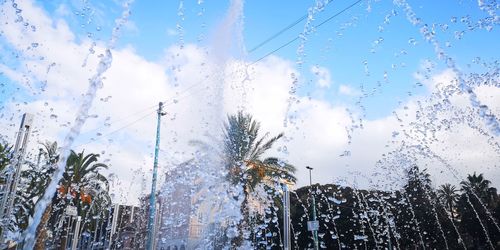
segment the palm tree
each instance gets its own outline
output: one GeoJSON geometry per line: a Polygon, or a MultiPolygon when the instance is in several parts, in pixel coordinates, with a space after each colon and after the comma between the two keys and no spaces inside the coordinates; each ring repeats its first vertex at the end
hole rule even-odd
{"type": "MultiPolygon", "coordinates": [[[[240,228],[244,228],[247,224],[249,219],[248,202],[249,197],[257,185],[262,184],[268,184],[267,186],[272,188],[276,182],[293,184],[297,181],[293,174],[296,170],[294,166],[287,164],[275,157],[268,157],[263,159],[263,155],[271,148],[276,141],[283,137],[283,132],[277,135],[268,139],[268,133],[259,138],[260,124],[256,121],[251,116],[240,111],[235,115],[229,115],[227,123],[224,126],[224,146],[223,153],[225,160],[225,166],[228,172],[227,179],[234,185],[242,185],[244,194],[244,199],[241,206],[241,211],[244,219],[240,224],[240,228]]],[[[240,237],[239,241],[243,240],[240,237]]]]}
{"type": "Polygon", "coordinates": [[[44,155],[45,161],[41,164],[28,164],[28,169],[24,170],[21,174],[26,183],[25,188],[22,195],[26,196],[26,199],[31,200],[36,202],[44,193],[46,188],[50,182],[51,177],[55,169],[55,164],[59,161],[59,156],[57,152],[57,142],[51,142],[47,141],[40,144],[44,147],[40,149],[40,156],[44,155]]]}
{"type": "MultiPolygon", "coordinates": [[[[109,184],[107,178],[98,171],[109,168],[107,165],[97,162],[100,155],[92,153],[85,155],[83,150],[81,153],[76,153],[72,150],[68,158],[65,171],[58,190],[58,197],[61,198],[71,196],[70,203],[77,207],[78,213],[85,218],[91,210],[92,199],[106,203],[110,200],[108,193],[109,189],[109,184]]],[[[95,204],[96,206],[101,204],[95,204]]]]}
{"type": "Polygon", "coordinates": [[[472,237],[476,248],[486,247],[485,243],[494,244],[497,240],[498,225],[490,210],[495,210],[498,197],[496,193],[496,189],[490,186],[491,182],[483,177],[483,174],[477,175],[475,171],[472,175],[469,174],[465,180],[461,182],[463,193],[459,201],[459,205],[458,206],[461,217],[461,223],[463,227],[468,229],[468,232],[472,237]]]}
{"type": "MultiPolygon", "coordinates": [[[[24,230],[27,226],[30,218],[33,216],[35,204],[45,191],[53,171],[49,165],[51,162],[55,164],[54,160],[46,160],[48,161],[41,166],[29,161],[23,162],[23,166],[20,175],[20,184],[16,191],[14,221],[13,220],[16,229],[24,230]]],[[[0,164],[2,168],[8,164],[10,160],[11,150],[12,147],[0,144],[0,164]]],[[[57,149],[57,143],[46,142],[41,144],[45,147],[46,151],[45,153],[41,148],[41,155],[52,155],[57,152],[53,148],[57,149]]]]}
{"type": "Polygon", "coordinates": [[[489,205],[494,201],[492,196],[490,195],[493,193],[491,189],[495,189],[488,186],[492,183],[490,181],[484,178],[482,173],[478,175],[477,175],[475,171],[473,175],[468,174],[467,178],[468,179],[461,182],[462,188],[465,192],[470,193],[477,195],[478,198],[482,199],[485,203],[489,205]]]}
{"type": "Polygon", "coordinates": [[[453,207],[454,209],[455,205],[459,198],[459,193],[458,195],[459,190],[453,185],[446,183],[448,184],[441,185],[439,189],[437,190],[438,196],[440,199],[444,201],[449,211],[452,218],[454,218],[453,207]]]}
{"type": "Polygon", "coordinates": [[[291,183],[295,183],[296,179],[293,175],[295,171],[295,167],[285,163],[274,157],[262,158],[265,152],[271,148],[276,141],[283,137],[283,133],[278,134],[277,136],[273,137],[266,141],[268,133],[259,139],[258,136],[260,125],[257,121],[253,120],[252,116],[244,113],[240,111],[235,115],[228,116],[228,121],[224,127],[224,153],[228,177],[232,184],[243,183],[246,191],[252,191],[256,185],[265,181],[270,181],[277,178],[291,183]]]}
{"type": "MultiPolygon", "coordinates": [[[[52,175],[55,170],[56,165],[60,157],[58,151],[58,145],[56,141],[52,142],[47,141],[42,144],[42,154],[45,159],[43,166],[41,167],[42,171],[36,170],[31,173],[26,173],[26,175],[36,176],[43,175],[38,181],[35,181],[35,186],[33,190],[39,193],[39,197],[44,194],[47,187],[50,182],[52,175]]],[[[47,237],[48,222],[51,217],[52,210],[54,201],[54,198],[51,203],[47,207],[43,213],[41,221],[38,226],[36,232],[36,236],[35,249],[45,249],[45,244],[47,237]]]]}
{"type": "MultiPolygon", "coordinates": [[[[76,154],[72,149],[66,163],[66,168],[61,181],[52,202],[45,211],[38,229],[39,234],[35,248],[39,249],[43,249],[46,238],[46,230],[48,222],[52,221],[54,225],[56,224],[68,205],[72,205],[76,207],[79,215],[82,216],[84,223],[87,218],[102,212],[101,210],[108,206],[111,202],[109,195],[109,184],[106,178],[99,171],[103,169],[107,169],[107,165],[97,162],[100,155],[91,153],[85,156],[84,151],[76,154]]],[[[47,159],[53,164],[57,163],[59,157],[53,154],[57,148],[57,144],[46,147],[47,159]]],[[[84,224],[83,231],[86,224],[84,224]]]]}
{"type": "Polygon", "coordinates": [[[53,165],[57,163],[59,161],[58,146],[57,142],[56,141],[52,142],[47,141],[43,143],[41,143],[43,146],[42,153],[45,157],[46,161],[46,164],[53,167],[53,165]]]}

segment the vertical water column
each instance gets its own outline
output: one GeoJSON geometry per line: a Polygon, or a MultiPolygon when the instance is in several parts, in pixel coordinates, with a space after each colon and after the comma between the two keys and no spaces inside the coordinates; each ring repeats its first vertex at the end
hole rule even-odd
{"type": "Polygon", "coordinates": [[[111,67],[112,59],[112,53],[111,51],[114,47],[119,35],[119,33],[127,21],[130,15],[130,5],[134,1],[130,0],[124,3],[124,10],[121,15],[116,21],[116,25],[113,30],[112,35],[105,50],[105,54],[98,63],[95,75],[89,80],[89,85],[75,118],[73,125],[64,140],[61,150],[61,158],[58,163],[50,183],[49,183],[44,194],[36,204],[33,219],[23,234],[23,238],[25,242],[23,249],[33,249],[35,242],[35,236],[36,230],[42,218],[42,216],[51,201],[52,197],[56,190],[58,184],[63,175],[67,158],[69,157],[70,151],[74,141],[79,134],[88,117],[88,113],[92,105],[98,89],[102,87],[103,83],[103,75],[111,67]]]}

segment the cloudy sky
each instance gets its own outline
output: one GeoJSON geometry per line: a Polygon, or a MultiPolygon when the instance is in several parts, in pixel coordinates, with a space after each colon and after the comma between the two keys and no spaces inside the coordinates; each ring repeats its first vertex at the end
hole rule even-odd
{"type": "Polygon", "coordinates": [[[160,168],[162,172],[192,157],[193,149],[188,142],[194,139],[210,142],[220,135],[225,116],[243,109],[261,122],[262,135],[284,132],[286,137],[269,152],[297,166],[298,187],[308,183],[308,174],[304,166],[313,166],[313,181],[323,183],[343,181],[365,187],[397,186],[401,184],[405,168],[410,164],[417,164],[429,170],[436,185],[446,182],[458,183],[461,178],[475,171],[482,173],[500,187],[500,142],[497,124],[500,113],[500,89],[497,63],[500,39],[498,9],[483,2],[461,1],[452,4],[433,1],[335,1],[328,3],[317,1],[162,1],[166,3],[108,1],[18,1],[2,3],[0,34],[0,135],[13,144],[21,115],[27,111],[36,115],[30,150],[36,153],[39,142],[50,140],[62,141],[73,125],[92,78],[97,75],[103,77],[82,130],[71,148],[101,154],[101,160],[110,165],[109,174],[114,183],[115,201],[135,203],[135,198],[149,189],[156,127],[156,109],[159,101],[164,101],[167,115],[162,118],[160,168]],[[108,47],[111,53],[110,67],[99,75],[99,63],[109,59],[105,52],[108,47]],[[463,93],[469,85],[474,95],[463,93]]]}

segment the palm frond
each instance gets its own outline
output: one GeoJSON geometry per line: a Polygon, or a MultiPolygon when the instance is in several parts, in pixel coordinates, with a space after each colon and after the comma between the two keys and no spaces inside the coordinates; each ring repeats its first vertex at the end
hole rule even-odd
{"type": "Polygon", "coordinates": [[[254,154],[253,157],[253,158],[257,158],[261,157],[264,153],[272,147],[275,142],[284,136],[284,135],[285,134],[281,133],[276,136],[272,138],[265,143],[260,147],[256,149],[254,154]]]}

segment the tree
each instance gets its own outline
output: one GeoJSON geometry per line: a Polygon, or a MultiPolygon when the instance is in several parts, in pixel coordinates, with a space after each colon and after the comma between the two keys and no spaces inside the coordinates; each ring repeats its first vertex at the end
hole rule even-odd
{"type": "MultiPolygon", "coordinates": [[[[26,208],[26,212],[30,217],[33,215],[36,204],[31,202],[39,202],[39,198],[42,197],[46,189],[50,182],[57,163],[59,161],[58,146],[57,142],[51,142],[47,141],[42,143],[41,154],[44,158],[41,167],[39,164],[41,159],[38,159],[38,163],[36,165],[30,164],[27,170],[23,171],[22,175],[26,182],[25,189],[20,197],[22,197],[24,206],[26,208]],[[37,201],[34,201],[35,197],[37,201]]],[[[47,230],[48,228],[47,223],[51,215],[52,209],[52,203],[45,210],[36,232],[36,238],[35,249],[45,249],[45,244],[47,237],[47,230]]]]}
{"type": "Polygon", "coordinates": [[[500,240],[500,233],[496,225],[497,223],[489,210],[494,210],[497,203],[498,197],[496,193],[496,189],[490,186],[491,182],[484,178],[483,174],[476,175],[475,171],[472,175],[468,175],[466,179],[461,182],[462,190],[463,192],[458,202],[458,206],[461,219],[461,224],[465,232],[471,236],[475,248],[485,248],[487,243],[490,247],[500,240]]]}
{"type": "MultiPolygon", "coordinates": [[[[47,239],[47,228],[55,228],[59,224],[68,205],[76,206],[78,215],[82,217],[83,221],[82,231],[87,229],[92,226],[92,223],[88,223],[91,218],[99,215],[112,203],[108,193],[109,189],[109,184],[107,180],[99,171],[103,169],[108,169],[106,165],[98,162],[99,154],[92,154],[85,155],[84,151],[76,153],[72,150],[66,162],[65,172],[51,203],[47,208],[42,217],[42,220],[37,230],[37,241],[35,245],[35,249],[44,249],[45,243],[47,239]]],[[[55,165],[59,159],[57,152],[57,143],[52,144],[46,143],[44,153],[49,166],[55,167],[55,165]]],[[[53,171],[53,168],[50,168],[49,177],[53,171]]],[[[50,178],[47,179],[46,184],[50,183],[50,178]]]]}
{"type": "Polygon", "coordinates": [[[444,203],[446,206],[452,218],[455,218],[454,211],[455,205],[459,198],[460,197],[458,193],[459,191],[455,186],[447,183],[440,186],[441,187],[437,190],[438,196],[444,203]]]}
{"type": "Polygon", "coordinates": [[[224,154],[226,158],[226,167],[228,171],[228,178],[232,184],[242,183],[245,187],[245,191],[252,191],[256,185],[264,181],[268,181],[275,177],[295,184],[296,178],[292,175],[295,171],[295,167],[289,164],[284,163],[275,157],[269,157],[262,160],[263,154],[272,147],[274,143],[284,136],[282,132],[266,141],[268,134],[258,139],[260,124],[256,121],[251,116],[240,111],[235,115],[228,116],[228,121],[224,127],[224,154]]]}
{"type": "MultiPolygon", "coordinates": [[[[7,180],[5,178],[6,175],[3,173],[4,171],[10,163],[12,159],[12,146],[10,146],[6,143],[1,143],[0,141],[0,189],[2,185],[5,185],[7,180]]],[[[2,233],[4,229],[2,226],[0,229],[0,233],[2,233]]]]}
{"type": "MultiPolygon", "coordinates": [[[[10,230],[17,232],[26,229],[30,220],[33,215],[35,205],[44,193],[47,186],[54,171],[53,165],[58,160],[57,151],[57,143],[46,142],[41,144],[45,147],[40,150],[37,161],[33,161],[33,159],[28,158],[19,163],[22,164],[19,181],[16,190],[16,194],[14,204],[12,220],[8,222],[10,230]],[[41,161],[44,155],[46,159],[41,161]]],[[[3,169],[11,162],[12,156],[12,147],[0,143],[0,168],[3,169]]]]}
{"type": "Polygon", "coordinates": [[[494,189],[489,186],[492,183],[484,178],[482,173],[478,175],[474,171],[473,175],[469,175],[467,176],[467,180],[465,180],[461,182],[462,188],[464,191],[468,193],[477,195],[486,205],[490,205],[494,201],[494,197],[492,197],[492,192],[493,194],[494,192],[496,196],[496,191],[491,190],[494,189]]]}
{"type": "Polygon", "coordinates": [[[417,166],[413,166],[408,169],[407,176],[407,183],[404,187],[403,194],[404,199],[407,200],[407,204],[398,205],[402,211],[397,219],[398,227],[402,229],[398,232],[402,235],[402,240],[403,248],[412,248],[416,247],[441,249],[448,248],[460,248],[458,237],[460,237],[453,228],[453,223],[447,215],[446,208],[439,206],[437,193],[433,190],[430,176],[426,169],[420,170],[417,166]]]}
{"type": "Polygon", "coordinates": [[[111,201],[108,193],[109,189],[109,184],[106,178],[99,171],[103,169],[108,169],[107,165],[98,162],[99,154],[95,154],[91,153],[86,155],[83,151],[76,154],[72,149],[67,160],[65,172],[57,190],[56,200],[58,205],[55,212],[56,216],[53,216],[53,222],[57,223],[61,219],[64,212],[68,205],[76,206],[78,215],[82,217],[83,225],[82,231],[89,226],[88,220],[94,215],[98,215],[101,210],[98,209],[110,206],[111,201]]]}
{"type": "MultiPolygon", "coordinates": [[[[12,158],[12,147],[5,143],[5,144],[0,143],[0,172],[1,172],[9,165],[12,158]]],[[[0,179],[0,184],[2,184],[1,180],[0,179]]]]}
{"type": "MultiPolygon", "coordinates": [[[[283,132],[269,139],[267,133],[263,136],[259,138],[260,123],[254,120],[250,114],[244,114],[241,110],[235,115],[229,115],[227,122],[224,126],[224,144],[223,153],[225,160],[225,167],[228,173],[227,177],[231,184],[236,185],[240,185],[243,187],[244,197],[241,207],[243,218],[240,224],[240,229],[246,228],[249,222],[248,200],[255,187],[261,183],[266,184],[271,187],[278,182],[296,183],[296,179],[294,175],[295,167],[282,161],[275,157],[269,157],[263,159],[263,155],[271,148],[276,141],[283,137],[283,132]]],[[[241,237],[237,243],[241,243],[241,237]]]]}

